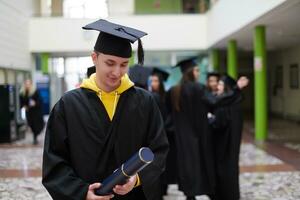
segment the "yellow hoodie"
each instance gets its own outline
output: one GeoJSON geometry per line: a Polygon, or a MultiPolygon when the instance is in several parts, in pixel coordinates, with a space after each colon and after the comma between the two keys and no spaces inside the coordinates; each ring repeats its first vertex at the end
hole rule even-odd
{"type": "MultiPolygon", "coordinates": [[[[95,80],[96,76],[95,72],[94,74],[91,75],[89,79],[84,79],[81,85],[79,86],[82,88],[90,89],[96,92],[98,96],[104,105],[107,112],[109,116],[110,120],[112,120],[115,113],[115,112],[120,95],[125,91],[134,86],[134,84],[129,78],[127,74],[124,75],[121,79],[121,83],[119,87],[115,90],[109,93],[108,93],[104,91],[99,88],[98,87],[95,80]]],[[[141,183],[138,173],[137,175],[137,179],[135,184],[135,188],[136,187],[142,184],[141,183]]]]}
{"type": "Polygon", "coordinates": [[[112,120],[115,113],[118,101],[121,94],[125,91],[134,86],[134,84],[129,78],[127,74],[124,75],[121,79],[121,83],[119,87],[115,90],[111,92],[108,93],[104,91],[99,88],[98,87],[95,80],[96,76],[95,72],[94,74],[91,75],[89,79],[84,79],[80,87],[83,88],[89,89],[95,91],[100,99],[104,105],[107,112],[109,116],[110,120],[112,120]]]}

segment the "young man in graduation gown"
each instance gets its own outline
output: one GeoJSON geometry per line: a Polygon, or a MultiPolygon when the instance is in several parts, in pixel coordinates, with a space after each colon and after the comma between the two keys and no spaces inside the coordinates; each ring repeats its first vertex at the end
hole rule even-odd
{"type": "Polygon", "coordinates": [[[127,76],[128,64],[132,49],[130,43],[139,40],[138,54],[139,62],[143,63],[143,53],[140,38],[147,34],[140,31],[103,20],[99,20],[82,28],[100,31],[94,50],[91,56],[96,68],[96,73],[91,75],[89,79],[84,80],[80,88],[67,92],[57,103],[50,114],[46,134],[43,161],[43,183],[53,199],[58,200],[88,200],[92,199],[101,200],[111,199],[113,195],[101,196],[95,195],[94,189],[101,187],[101,182],[142,147],[148,147],[156,154],[153,162],[143,170],[129,179],[124,185],[118,185],[114,188],[114,199],[140,199],[155,200],[160,199],[160,176],[163,171],[168,148],[168,143],[164,131],[164,124],[158,108],[151,94],[142,89],[136,88],[127,76]]]}
{"type": "Polygon", "coordinates": [[[183,75],[179,84],[170,89],[170,90],[167,94],[166,101],[169,106],[168,109],[172,114],[173,121],[175,129],[175,138],[177,151],[178,175],[178,180],[179,188],[187,196],[187,200],[195,200],[195,195],[209,195],[214,193],[214,169],[211,141],[207,116],[208,108],[205,101],[204,94],[205,87],[197,82],[199,74],[199,70],[196,63],[192,59],[188,59],[177,64],[180,68],[183,75]]]}

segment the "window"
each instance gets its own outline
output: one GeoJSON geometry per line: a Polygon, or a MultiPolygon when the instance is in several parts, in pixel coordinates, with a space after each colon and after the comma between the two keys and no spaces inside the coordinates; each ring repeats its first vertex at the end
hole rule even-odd
{"type": "Polygon", "coordinates": [[[294,64],[290,65],[290,88],[293,89],[298,89],[299,87],[299,69],[298,64],[294,64]]]}
{"type": "Polygon", "coordinates": [[[277,66],[275,70],[275,77],[274,84],[275,82],[275,87],[281,89],[283,88],[283,66],[277,66]]]}
{"type": "Polygon", "coordinates": [[[68,18],[106,18],[108,15],[108,10],[106,0],[64,0],[63,8],[64,12],[64,16],[68,18]]]}

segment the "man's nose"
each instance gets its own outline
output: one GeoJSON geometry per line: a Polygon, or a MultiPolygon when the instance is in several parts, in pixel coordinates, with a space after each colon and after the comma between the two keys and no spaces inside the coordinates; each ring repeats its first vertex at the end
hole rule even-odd
{"type": "Polygon", "coordinates": [[[121,70],[120,66],[118,66],[114,68],[113,73],[114,76],[120,76],[121,74],[121,70]]]}

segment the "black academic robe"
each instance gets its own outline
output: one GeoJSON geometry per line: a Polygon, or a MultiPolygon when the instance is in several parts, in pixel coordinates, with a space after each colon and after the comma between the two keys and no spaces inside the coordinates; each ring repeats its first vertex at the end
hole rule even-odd
{"type": "Polygon", "coordinates": [[[44,127],[44,123],[42,111],[42,101],[40,96],[37,90],[36,90],[31,94],[30,95],[25,93],[20,95],[20,107],[24,107],[25,106],[27,107],[26,112],[26,118],[28,125],[31,129],[34,135],[36,136],[39,134],[40,134],[44,127]],[[32,106],[30,105],[30,101],[34,101],[36,105],[32,106]]]}
{"type": "Polygon", "coordinates": [[[189,82],[182,85],[181,89],[180,106],[180,111],[176,111],[173,106],[172,99],[173,88],[168,92],[167,99],[167,103],[170,107],[175,129],[175,137],[177,152],[177,164],[179,189],[184,192],[188,196],[193,196],[213,193],[214,183],[214,177],[211,141],[211,136],[208,123],[207,114],[208,105],[206,103],[204,96],[204,87],[198,83],[193,82],[189,82]]]}
{"type": "Polygon", "coordinates": [[[55,106],[50,115],[47,127],[44,150],[43,161],[43,177],[42,182],[54,200],[85,200],[89,184],[102,181],[142,147],[148,147],[155,153],[155,160],[141,172],[139,174],[142,185],[136,188],[125,196],[115,196],[115,199],[140,199],[155,200],[160,199],[160,176],[164,169],[165,161],[168,149],[168,144],[163,125],[163,121],[157,106],[151,94],[142,89],[133,87],[121,94],[113,120],[110,120],[104,106],[95,92],[87,89],[80,88],[69,92],[64,95],[55,106]]]}
{"type": "Polygon", "coordinates": [[[238,200],[240,196],[239,189],[239,156],[243,121],[242,112],[240,103],[242,99],[240,92],[229,98],[228,99],[228,95],[216,99],[219,102],[215,104],[213,108],[213,114],[216,116],[212,124],[211,124],[213,132],[213,143],[215,163],[216,185],[215,198],[214,196],[213,200],[238,200]]]}
{"type": "Polygon", "coordinates": [[[174,134],[174,127],[171,116],[168,112],[167,109],[166,101],[164,97],[156,92],[152,92],[152,94],[159,108],[163,118],[164,122],[165,131],[168,139],[169,145],[169,151],[166,160],[166,169],[163,174],[162,176],[163,188],[165,194],[167,187],[168,184],[173,184],[177,183],[177,177],[176,152],[176,148],[174,134]]]}

